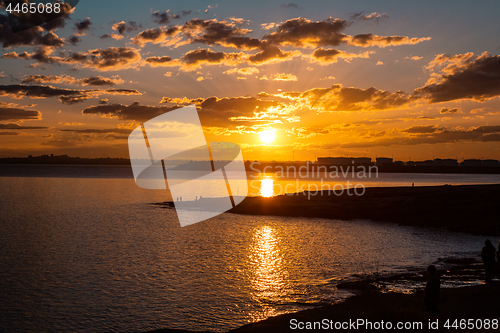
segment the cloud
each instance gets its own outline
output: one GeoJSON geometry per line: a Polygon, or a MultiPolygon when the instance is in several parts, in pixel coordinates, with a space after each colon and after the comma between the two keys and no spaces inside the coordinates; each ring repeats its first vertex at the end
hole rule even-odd
{"type": "Polygon", "coordinates": [[[371,147],[382,146],[405,145],[435,144],[444,143],[469,142],[496,142],[500,141],[500,126],[482,126],[469,128],[468,130],[456,129],[439,128],[435,126],[413,126],[408,129],[399,131],[410,134],[410,136],[403,136],[385,137],[371,141],[355,142],[342,145],[341,148],[350,148],[371,147]]]}
{"type": "Polygon", "coordinates": [[[334,46],[340,45],[346,36],[340,32],[346,29],[348,23],[344,20],[328,18],[327,20],[314,22],[305,18],[293,18],[277,26],[275,31],[265,36],[264,38],[273,44],[300,47],[334,46]]]}
{"type": "Polygon", "coordinates": [[[302,92],[286,92],[275,94],[272,96],[288,99],[294,102],[296,108],[308,108],[320,112],[351,111],[360,111],[383,110],[396,109],[407,106],[417,99],[403,91],[391,92],[377,89],[373,87],[365,89],[350,87],[343,87],[338,83],[329,88],[315,88],[302,92]]]}
{"type": "Polygon", "coordinates": [[[284,61],[292,59],[292,58],[301,55],[300,51],[282,51],[278,46],[267,44],[262,44],[261,51],[248,57],[248,61],[253,64],[258,65],[275,63],[284,61]]]}
{"type": "Polygon", "coordinates": [[[209,49],[196,49],[188,52],[181,57],[182,67],[187,70],[192,70],[198,68],[203,64],[211,65],[215,65],[224,63],[226,65],[235,65],[239,64],[244,57],[244,53],[235,53],[215,52],[209,49]]]}
{"type": "Polygon", "coordinates": [[[97,86],[112,86],[116,84],[120,84],[124,82],[117,76],[110,78],[105,78],[100,76],[78,79],[65,75],[58,76],[56,75],[25,75],[21,82],[24,83],[60,83],[75,84],[97,86]]]}
{"type": "Polygon", "coordinates": [[[404,59],[417,61],[423,58],[422,56],[408,56],[404,58],[404,59]]]}
{"type": "Polygon", "coordinates": [[[170,13],[170,10],[168,10],[164,12],[155,11],[152,15],[154,22],[158,23],[159,24],[168,24],[174,19],[179,19],[188,15],[191,14],[192,10],[184,10],[179,14],[174,13],[170,13]]]}
{"type": "Polygon", "coordinates": [[[337,62],[339,58],[344,60],[348,62],[354,58],[370,58],[368,57],[375,52],[371,51],[367,51],[363,53],[358,54],[350,53],[342,51],[335,49],[329,49],[319,48],[314,51],[310,57],[311,60],[320,64],[321,65],[326,65],[337,62]]]}
{"type": "Polygon", "coordinates": [[[410,127],[406,129],[401,130],[401,132],[404,132],[414,134],[425,134],[438,132],[443,130],[445,128],[440,128],[435,125],[416,125],[410,127]]]}
{"type": "Polygon", "coordinates": [[[467,99],[483,101],[500,95],[500,56],[494,56],[485,51],[482,55],[476,56],[470,53],[451,56],[439,54],[434,60],[430,62],[427,68],[432,69],[436,67],[447,65],[441,69],[440,74],[434,76],[428,81],[426,85],[415,90],[415,94],[429,99],[429,103],[436,103],[448,101],[467,99]]]}
{"type": "Polygon", "coordinates": [[[85,52],[89,60],[83,63],[83,66],[106,71],[111,70],[115,71],[135,67],[140,64],[141,58],[140,53],[135,49],[128,47],[112,47],[105,49],[96,49],[85,52]]]}
{"type": "Polygon", "coordinates": [[[149,57],[145,59],[145,62],[149,64],[150,66],[155,67],[167,67],[179,65],[179,62],[168,56],[162,56],[160,57],[149,57]]]}
{"type": "Polygon", "coordinates": [[[158,44],[162,44],[164,46],[169,46],[173,45],[181,40],[181,38],[175,39],[171,38],[176,36],[181,32],[179,27],[175,26],[168,28],[164,27],[160,27],[152,29],[148,29],[141,32],[131,39],[131,41],[134,45],[143,46],[148,43],[158,44]]]}
{"type": "Polygon", "coordinates": [[[76,46],[80,41],[81,43],[81,38],[78,37],[74,35],[68,38],[68,42],[74,46],[76,46]]]}
{"type": "Polygon", "coordinates": [[[141,55],[137,49],[126,47],[110,47],[106,49],[95,49],[82,52],[75,52],[63,57],[52,56],[53,48],[41,47],[30,54],[26,52],[19,54],[12,52],[4,55],[5,58],[13,59],[20,58],[27,60],[31,59],[42,63],[53,64],[51,63],[64,64],[76,64],[85,67],[95,69],[102,71],[114,71],[138,67],[142,62],[141,55]]]}
{"type": "Polygon", "coordinates": [[[233,125],[234,127],[234,122],[252,122],[259,121],[259,118],[265,121],[270,121],[269,117],[266,117],[269,108],[279,106],[280,103],[276,101],[266,101],[251,97],[239,97],[225,98],[209,97],[198,104],[200,108],[199,113],[203,125],[208,126],[215,126],[217,127],[233,125]]]}
{"type": "Polygon", "coordinates": [[[360,34],[353,36],[347,38],[347,44],[362,47],[379,46],[377,47],[384,48],[389,46],[404,45],[412,45],[427,41],[431,39],[431,37],[426,37],[418,38],[416,37],[412,38],[405,36],[380,36],[369,33],[370,34],[360,34]]]}
{"type": "Polygon", "coordinates": [[[289,118],[288,111],[283,109],[282,103],[275,101],[268,101],[253,97],[229,97],[219,98],[214,96],[207,98],[195,98],[197,99],[163,97],[160,103],[189,104],[196,104],[199,111],[199,115],[203,126],[210,126],[220,128],[225,126],[237,127],[246,124],[251,124],[260,123],[263,125],[267,125],[278,122],[282,122],[289,118]]]}
{"type": "Polygon", "coordinates": [[[80,36],[81,36],[85,35],[88,30],[90,30],[90,26],[93,25],[89,17],[88,17],[84,20],[79,20],[75,22],[75,28],[76,32],[75,35],[80,36]]]}
{"type": "Polygon", "coordinates": [[[258,39],[244,36],[252,31],[248,29],[245,29],[241,27],[246,22],[242,19],[234,19],[218,21],[216,19],[206,20],[195,18],[185,23],[181,28],[183,34],[188,39],[190,43],[199,43],[209,45],[217,44],[226,47],[231,47],[244,50],[250,50],[259,48],[262,42],[258,39]]]}
{"type": "Polygon", "coordinates": [[[103,94],[122,95],[142,95],[139,91],[131,89],[108,89],[80,90],[57,88],[45,85],[0,85],[0,96],[9,96],[15,98],[21,98],[25,97],[34,98],[40,98],[59,97],[60,102],[66,104],[72,104],[84,101],[90,98],[95,98],[103,94]]]}
{"type": "MultiPolygon", "coordinates": [[[[37,11],[33,13],[12,12],[8,15],[0,15],[0,42],[3,48],[22,46],[42,46],[59,47],[64,45],[64,40],[59,37],[52,31],[64,27],[67,19],[72,11],[71,6],[67,3],[63,3],[59,2],[60,6],[60,12],[55,14],[54,10],[50,13],[45,12],[41,13],[37,11]]],[[[20,3],[29,3],[29,1],[25,0],[20,3]]]]}
{"type": "Polygon", "coordinates": [[[305,9],[301,7],[294,3],[289,3],[287,4],[281,4],[280,6],[281,8],[296,9],[305,9]]]}
{"type": "Polygon", "coordinates": [[[176,107],[159,107],[155,106],[141,105],[137,102],[135,102],[130,105],[116,104],[111,104],[92,106],[85,108],[81,113],[85,115],[93,115],[98,114],[106,118],[118,118],[124,120],[132,120],[140,122],[144,122],[152,118],[169,111],[178,108],[176,107]]]}
{"type": "Polygon", "coordinates": [[[130,134],[132,130],[133,129],[127,128],[114,128],[112,129],[61,129],[58,131],[65,132],[71,132],[87,134],[106,134],[110,133],[123,134],[130,134]]]}
{"type": "Polygon", "coordinates": [[[0,14],[0,42],[3,48],[26,46],[45,46],[58,48],[64,45],[64,40],[60,38],[54,33],[50,31],[46,33],[43,33],[44,30],[39,26],[26,30],[15,33],[11,30],[7,17],[0,14]]]}
{"type": "MultiPolygon", "coordinates": [[[[43,129],[49,129],[49,127],[33,126],[23,126],[19,124],[15,123],[0,123],[0,130],[8,129],[21,130],[25,130],[36,129],[34,130],[43,129]]],[[[0,116],[1,118],[1,114],[0,116]]]]}
{"type": "Polygon", "coordinates": [[[351,15],[350,19],[353,20],[369,21],[373,21],[377,24],[383,19],[387,18],[390,16],[386,13],[382,13],[374,12],[370,14],[362,14],[365,12],[359,12],[352,15],[351,15]]]}
{"type": "Polygon", "coordinates": [[[264,76],[259,79],[263,80],[282,81],[298,81],[298,79],[295,75],[290,73],[291,74],[282,73],[272,74],[269,78],[266,76],[264,76]]]}
{"type": "Polygon", "coordinates": [[[114,86],[114,85],[123,83],[123,79],[122,81],[118,76],[111,78],[107,78],[99,76],[92,76],[92,77],[80,79],[76,81],[83,85],[100,86],[114,86]]]}
{"type": "Polygon", "coordinates": [[[129,21],[128,24],[124,21],[119,22],[115,23],[112,25],[112,29],[118,32],[118,34],[123,36],[126,32],[129,33],[137,30],[141,28],[143,26],[133,21],[129,21]]]}
{"type": "MultiPolygon", "coordinates": [[[[40,111],[34,110],[28,110],[17,108],[12,108],[1,106],[0,107],[0,121],[11,120],[22,120],[41,119],[42,115],[40,111]]],[[[9,124],[3,124],[4,126],[9,124]]]]}
{"type": "Polygon", "coordinates": [[[259,69],[255,67],[247,67],[243,68],[232,68],[222,73],[229,75],[231,74],[250,75],[259,73],[259,69]]]}
{"type": "Polygon", "coordinates": [[[440,111],[441,114],[445,114],[447,113],[451,114],[462,113],[460,109],[458,108],[452,108],[450,109],[446,108],[442,108],[440,111]]]}

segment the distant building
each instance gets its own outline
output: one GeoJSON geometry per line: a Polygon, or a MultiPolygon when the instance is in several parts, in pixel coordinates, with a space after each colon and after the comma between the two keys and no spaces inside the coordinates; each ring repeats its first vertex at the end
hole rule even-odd
{"type": "Polygon", "coordinates": [[[342,166],[353,165],[372,165],[371,158],[367,157],[318,157],[317,159],[318,163],[326,164],[330,164],[342,166]]]}
{"type": "Polygon", "coordinates": [[[432,160],[427,160],[423,161],[409,161],[405,164],[408,166],[432,166],[434,165],[434,161],[432,160]]]}
{"type": "Polygon", "coordinates": [[[480,167],[481,165],[481,160],[479,159],[467,159],[460,163],[461,166],[468,167],[480,167]]]}
{"type": "Polygon", "coordinates": [[[404,166],[404,162],[402,161],[395,161],[393,164],[396,166],[404,166]]]}
{"type": "Polygon", "coordinates": [[[384,165],[388,165],[393,164],[393,158],[381,157],[377,157],[376,160],[376,165],[379,166],[384,165]]]}
{"type": "Polygon", "coordinates": [[[458,166],[458,161],[455,159],[444,159],[436,158],[438,159],[434,159],[433,164],[435,166],[446,166],[453,167],[458,166]]]}
{"type": "Polygon", "coordinates": [[[490,159],[486,159],[481,161],[481,166],[488,167],[496,167],[500,166],[500,162],[497,160],[490,159]]]}

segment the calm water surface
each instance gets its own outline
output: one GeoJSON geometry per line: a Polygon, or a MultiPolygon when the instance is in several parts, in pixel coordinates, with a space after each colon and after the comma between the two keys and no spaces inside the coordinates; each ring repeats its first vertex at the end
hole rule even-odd
{"type": "Polygon", "coordinates": [[[340,300],[348,296],[347,292],[335,289],[339,281],[350,280],[364,274],[401,272],[413,268],[419,270],[440,258],[450,257],[477,256],[484,242],[483,237],[362,221],[344,221],[278,217],[244,216],[226,213],[207,221],[180,229],[173,210],[154,207],[148,203],[170,200],[167,192],[139,189],[132,179],[24,177],[0,177],[0,314],[0,330],[8,332],[35,331],[112,332],[144,331],[161,328],[223,331],[272,316],[340,300]]]}

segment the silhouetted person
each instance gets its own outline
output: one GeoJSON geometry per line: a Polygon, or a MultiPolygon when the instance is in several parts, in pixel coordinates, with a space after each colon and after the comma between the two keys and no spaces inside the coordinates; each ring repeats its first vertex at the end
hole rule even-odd
{"type": "Polygon", "coordinates": [[[414,187],[414,183],[412,183],[412,187],[414,187]]]}
{"type": "Polygon", "coordinates": [[[488,238],[485,242],[485,245],[482,250],[481,257],[482,258],[486,273],[486,283],[490,283],[492,281],[492,277],[496,263],[495,256],[496,249],[488,238]]]}
{"type": "Polygon", "coordinates": [[[440,281],[436,273],[436,268],[433,264],[427,267],[428,276],[429,274],[429,279],[426,285],[425,290],[425,296],[424,300],[426,311],[433,316],[439,316],[439,307],[438,309],[440,298],[440,281]]]}

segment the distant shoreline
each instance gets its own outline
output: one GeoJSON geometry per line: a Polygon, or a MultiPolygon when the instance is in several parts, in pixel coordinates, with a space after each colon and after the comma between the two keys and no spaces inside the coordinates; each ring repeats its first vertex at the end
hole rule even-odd
{"type": "MultiPolygon", "coordinates": [[[[256,162],[245,161],[245,167],[247,172],[266,172],[270,173],[282,171],[287,168],[306,168],[306,170],[328,170],[327,172],[336,167],[340,168],[353,167],[356,169],[361,168],[376,167],[379,173],[421,173],[454,174],[500,174],[500,167],[496,166],[447,166],[423,165],[411,166],[391,164],[381,165],[377,166],[373,165],[339,165],[319,163],[310,163],[309,161],[285,162],[256,162]]],[[[0,158],[0,165],[70,165],[93,166],[131,166],[129,158],[84,158],[64,156],[35,156],[37,157],[13,158],[0,158]]],[[[182,161],[183,165],[176,166],[177,170],[198,170],[197,162],[189,161],[182,161]]],[[[142,162],[148,165],[149,160],[142,162]]]]}

